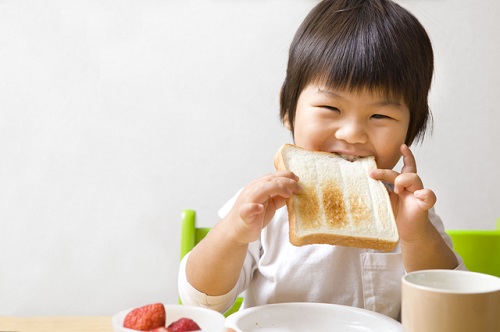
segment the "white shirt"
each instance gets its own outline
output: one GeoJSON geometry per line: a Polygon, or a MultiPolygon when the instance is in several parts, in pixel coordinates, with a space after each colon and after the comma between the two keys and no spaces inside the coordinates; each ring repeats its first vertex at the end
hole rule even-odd
{"type": "MultiPolygon", "coordinates": [[[[188,283],[185,272],[187,256],[181,261],[179,275],[179,293],[183,303],[207,307],[222,312],[228,310],[241,292],[245,291],[243,308],[273,303],[292,302],[312,302],[342,304],[372,310],[399,320],[401,305],[401,278],[405,273],[399,245],[390,253],[373,250],[319,244],[296,247],[289,242],[288,233],[288,214],[285,206],[277,211],[273,219],[262,232],[259,240],[250,244],[238,282],[234,288],[227,294],[219,296],[209,296],[196,290],[188,283]]],[[[430,220],[442,236],[448,245],[452,246],[451,238],[446,234],[441,220],[432,209],[429,213],[430,220]]],[[[236,196],[219,211],[222,218],[227,213],[234,203],[236,196]]],[[[458,269],[465,269],[462,259],[457,255],[459,263],[458,269]]]]}

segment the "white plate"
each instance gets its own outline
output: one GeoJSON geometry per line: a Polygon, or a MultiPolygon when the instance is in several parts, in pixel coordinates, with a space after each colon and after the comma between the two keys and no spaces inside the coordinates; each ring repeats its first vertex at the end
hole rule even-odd
{"type": "Polygon", "coordinates": [[[282,332],[305,331],[311,332],[316,331],[361,331],[366,332],[370,331],[399,332],[403,331],[402,325],[394,319],[378,313],[363,309],[340,305],[316,303],[284,303],[280,304],[272,304],[254,307],[242,310],[235,313],[226,318],[226,326],[234,329],[239,332],[266,331],[278,331],[282,332]]]}

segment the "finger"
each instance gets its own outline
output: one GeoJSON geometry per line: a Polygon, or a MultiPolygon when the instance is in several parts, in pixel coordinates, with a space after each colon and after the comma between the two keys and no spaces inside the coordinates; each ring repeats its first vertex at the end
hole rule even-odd
{"type": "Polygon", "coordinates": [[[417,173],[417,169],[415,157],[409,147],[405,144],[404,143],[401,147],[401,151],[403,158],[403,167],[401,171],[401,173],[417,173]]]}
{"type": "Polygon", "coordinates": [[[286,205],[287,199],[279,196],[276,196],[272,198],[270,202],[270,206],[272,203],[272,205],[275,211],[282,207],[286,205]]]}
{"type": "Polygon", "coordinates": [[[273,178],[267,181],[264,181],[257,183],[248,189],[248,201],[258,203],[263,203],[272,198],[278,196],[285,198],[287,198],[302,191],[302,189],[297,181],[288,178],[282,177],[277,178],[273,178]]]}
{"type": "Polygon", "coordinates": [[[401,174],[395,179],[394,184],[394,192],[398,194],[403,192],[405,190],[412,192],[423,189],[423,184],[419,176],[415,173],[403,173],[405,174],[401,174]]]}
{"type": "Polygon", "coordinates": [[[435,193],[432,190],[428,189],[422,189],[414,192],[414,196],[420,201],[420,204],[419,204],[422,209],[426,211],[432,208],[435,204],[437,200],[435,193]]]}
{"type": "Polygon", "coordinates": [[[259,185],[259,184],[267,182],[271,182],[280,180],[287,179],[296,183],[299,181],[299,177],[292,172],[287,170],[283,170],[281,171],[276,171],[278,172],[268,174],[260,178],[253,181],[250,185],[251,186],[259,185]]]}
{"type": "Polygon", "coordinates": [[[273,177],[284,177],[292,179],[296,181],[300,180],[299,179],[299,177],[291,171],[287,170],[280,170],[282,171],[278,171],[273,174],[270,174],[272,178],[273,177]]]}
{"type": "Polygon", "coordinates": [[[376,180],[378,180],[393,184],[395,180],[395,179],[401,174],[393,170],[387,169],[376,169],[374,170],[370,170],[369,172],[369,176],[376,180]]]}

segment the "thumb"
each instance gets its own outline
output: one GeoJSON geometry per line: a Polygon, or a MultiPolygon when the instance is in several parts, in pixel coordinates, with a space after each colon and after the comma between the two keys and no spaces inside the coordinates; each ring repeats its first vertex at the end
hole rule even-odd
{"type": "Polygon", "coordinates": [[[247,223],[252,223],[256,221],[261,216],[265,209],[263,204],[255,203],[244,203],[240,208],[240,218],[247,223]]]}
{"type": "Polygon", "coordinates": [[[426,211],[432,208],[435,204],[437,200],[436,196],[432,190],[428,189],[422,189],[414,192],[414,197],[418,199],[419,205],[422,210],[426,211]]]}

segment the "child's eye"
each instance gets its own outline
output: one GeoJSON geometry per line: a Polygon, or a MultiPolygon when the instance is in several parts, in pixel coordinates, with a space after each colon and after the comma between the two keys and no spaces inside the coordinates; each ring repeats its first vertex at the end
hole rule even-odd
{"type": "Polygon", "coordinates": [[[340,112],[340,111],[337,107],[324,105],[319,107],[327,109],[331,111],[340,112]]]}
{"type": "Polygon", "coordinates": [[[372,115],[372,118],[377,119],[391,119],[390,117],[385,115],[379,114],[376,114],[372,115]]]}

